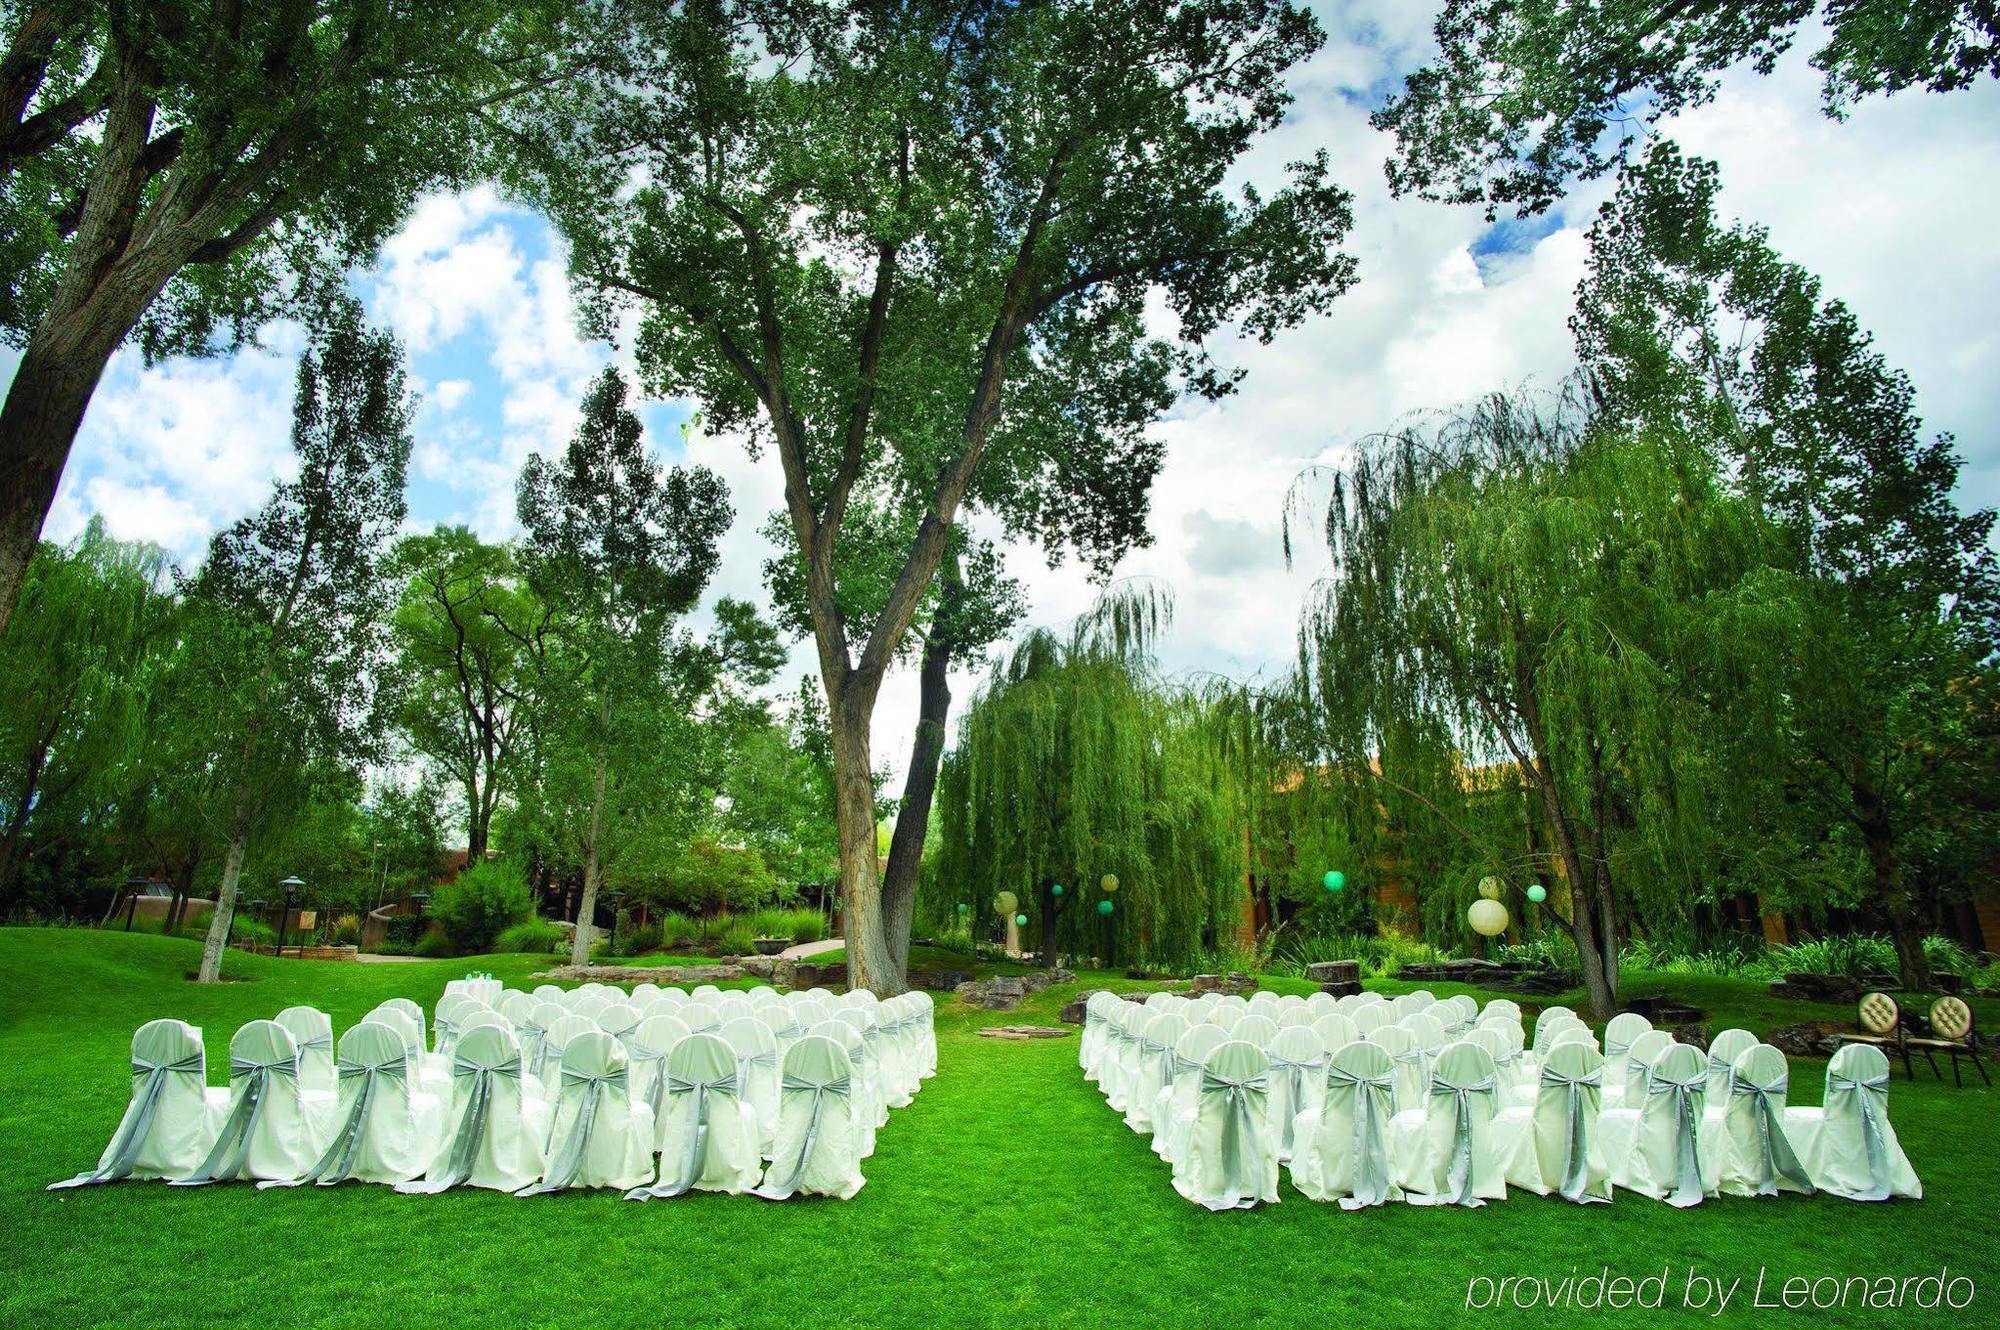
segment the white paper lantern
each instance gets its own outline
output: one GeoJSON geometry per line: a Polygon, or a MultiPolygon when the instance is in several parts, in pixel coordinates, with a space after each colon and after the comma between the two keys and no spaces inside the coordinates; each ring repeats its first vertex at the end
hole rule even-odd
{"type": "Polygon", "coordinates": [[[1488,937],[1497,936],[1505,932],[1509,923],[1508,911],[1500,901],[1482,898],[1473,902],[1468,911],[1468,922],[1476,933],[1488,937]]]}

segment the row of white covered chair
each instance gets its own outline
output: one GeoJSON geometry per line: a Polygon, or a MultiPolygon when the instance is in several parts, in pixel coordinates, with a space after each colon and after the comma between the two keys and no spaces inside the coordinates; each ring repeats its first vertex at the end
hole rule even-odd
{"type": "MultiPolygon", "coordinates": [[[[455,980],[431,1024],[444,1051],[422,1049],[422,1010],[399,998],[378,1008],[333,1044],[329,1018],[310,1008],[290,1008],[274,1021],[250,1021],[231,1039],[229,1088],[208,1087],[201,1031],[180,1021],[150,1021],[133,1038],[131,1095],[124,1115],[96,1167],[51,1189],[137,1178],[164,1178],[180,1186],[241,1179],[266,1187],[359,1180],[387,1183],[409,1193],[469,1185],[533,1194],[575,1187],[614,1187],[642,1200],[700,1190],[755,1193],[774,1200],[805,1193],[851,1197],[864,1183],[858,1166],[893,1095],[932,1072],[929,996],[914,994],[877,1004],[872,995],[823,998],[762,996],[744,997],[755,1015],[714,1021],[707,1003],[685,1002],[691,1023],[661,1011],[615,1031],[577,1010],[537,1031],[542,1074],[533,1069],[526,1040],[474,990],[455,980]],[[876,1084],[862,1069],[893,1066],[897,1079],[876,1084]]],[[[582,1005],[621,1023],[613,1003],[582,1005]]],[[[513,994],[488,992],[504,1008],[513,994]]]]}
{"type": "Polygon", "coordinates": [[[1523,1039],[1518,1006],[1502,998],[1462,1020],[1465,998],[1448,999],[1459,1036],[1430,1053],[1410,1026],[1438,1003],[1347,1002],[1281,999],[1256,1005],[1307,1014],[1307,1022],[1257,1021],[1251,1007],[1154,993],[1143,1005],[1101,993],[1087,1003],[1081,1063],[1134,1130],[1152,1132],[1154,1150],[1173,1165],[1174,1185],[1189,1199],[1215,1210],[1275,1201],[1281,1164],[1302,1194],[1354,1208],[1401,1198],[1416,1204],[1478,1205],[1517,1189],[1583,1202],[1610,1200],[1615,1186],[1685,1206],[1715,1194],[1757,1195],[1820,1190],[1858,1200],[1922,1194],[1887,1116],[1887,1063],[1877,1049],[1852,1045],[1829,1064],[1824,1107],[1788,1107],[1784,1054],[1743,1031],[1723,1031],[1707,1051],[1676,1043],[1635,1015],[1612,1021],[1606,1043],[1620,1043],[1617,1062],[1598,1051],[1594,1034],[1573,1013],[1553,1008],[1537,1019],[1538,1057],[1523,1039]]]}

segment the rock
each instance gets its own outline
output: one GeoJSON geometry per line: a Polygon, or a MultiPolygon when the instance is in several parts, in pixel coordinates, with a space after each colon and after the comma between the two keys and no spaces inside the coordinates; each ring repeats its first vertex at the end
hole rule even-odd
{"type": "Polygon", "coordinates": [[[1259,985],[1255,977],[1241,972],[1230,972],[1226,975],[1196,975],[1193,981],[1192,992],[1196,994],[1209,993],[1231,994],[1245,996],[1257,991],[1259,985]]]}
{"type": "Polygon", "coordinates": [[[1817,1022],[1805,1022],[1770,1030],[1764,1040],[1790,1057],[1828,1057],[1839,1047],[1839,1041],[1831,1026],[1817,1022]]]}
{"type": "Polygon", "coordinates": [[[805,990],[817,987],[844,990],[846,985],[846,966],[817,966],[795,961],[791,988],[798,990],[805,990]]]}
{"type": "Polygon", "coordinates": [[[1025,1040],[1069,1037],[1070,1031],[1051,1027],[1010,1025],[982,1029],[975,1032],[977,1036],[1011,1040],[1025,1040]]]}
{"type": "Polygon", "coordinates": [[[741,964],[746,974],[767,981],[772,978],[777,964],[775,955],[756,955],[743,958],[741,964]]]}
{"type": "Polygon", "coordinates": [[[1056,984],[1074,982],[1076,978],[1074,972],[1059,968],[1052,971],[1039,971],[1023,976],[1030,992],[1040,992],[1056,984]]]}
{"type": "Polygon", "coordinates": [[[789,991],[796,988],[797,962],[789,959],[779,958],[774,961],[771,976],[771,983],[779,989],[789,991]]]}
{"type": "Polygon", "coordinates": [[[1321,991],[1337,997],[1358,994],[1363,991],[1363,984],[1357,980],[1351,981],[1333,981],[1322,983],[1320,987],[1321,991]]]}
{"type": "Polygon", "coordinates": [[[1324,985],[1346,983],[1360,983],[1360,966],[1358,960],[1333,960],[1309,963],[1305,971],[1305,978],[1310,982],[1324,985]]]}
{"type": "Polygon", "coordinates": [[[970,1005],[990,1010],[1012,1010],[1027,996],[1027,987],[1020,977],[1002,976],[983,981],[973,981],[960,984],[955,990],[958,997],[970,1005]]]}
{"type": "Polygon", "coordinates": [[[1080,1026],[1084,1023],[1088,999],[1092,995],[1087,993],[1078,996],[1063,1008],[1059,1015],[1059,1020],[1066,1024],[1080,1026]]]}
{"type": "Polygon", "coordinates": [[[1706,1051],[1709,1045],[1710,1036],[1705,1024],[1693,1023],[1678,1026],[1673,1029],[1672,1036],[1675,1042],[1689,1044],[1706,1051]]]}
{"type": "Polygon", "coordinates": [[[735,964],[654,967],[593,965],[556,967],[532,977],[554,981],[597,982],[626,986],[644,982],[666,985],[684,986],[740,980],[749,976],[743,966],[735,964]]]}
{"type": "Polygon", "coordinates": [[[913,971],[908,975],[910,986],[914,989],[936,992],[953,992],[959,985],[976,979],[974,973],[968,970],[943,970],[939,971],[913,971]]]}

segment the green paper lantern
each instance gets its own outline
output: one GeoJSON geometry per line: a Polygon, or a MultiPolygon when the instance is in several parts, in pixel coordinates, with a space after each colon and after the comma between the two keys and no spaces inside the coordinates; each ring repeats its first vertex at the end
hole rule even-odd
{"type": "Polygon", "coordinates": [[[1343,890],[1346,882],[1344,873],[1338,870],[1329,870],[1323,876],[1323,884],[1327,891],[1337,893],[1343,890]]]}
{"type": "Polygon", "coordinates": [[[1119,886],[1119,880],[1115,874],[1105,873],[1100,880],[1100,887],[1107,894],[1115,893],[1119,886]]]}
{"type": "Polygon", "coordinates": [[[957,912],[961,914],[968,914],[970,911],[969,903],[961,902],[957,906],[957,912]]]}
{"type": "Polygon", "coordinates": [[[1052,897],[1061,897],[1064,893],[1064,888],[1060,883],[1052,885],[1051,890],[1052,897]]]}
{"type": "Polygon", "coordinates": [[[1547,890],[1541,883],[1535,883],[1528,888],[1526,893],[1527,897],[1531,902],[1539,904],[1547,900],[1547,890]]]}
{"type": "Polygon", "coordinates": [[[1014,917],[1014,921],[1017,926],[1026,926],[1028,919],[1025,913],[1017,913],[1014,917]]]}
{"type": "Polygon", "coordinates": [[[1113,911],[1114,907],[1112,901],[1108,900],[1098,902],[1097,908],[1099,915],[1109,916],[1113,911]]]}

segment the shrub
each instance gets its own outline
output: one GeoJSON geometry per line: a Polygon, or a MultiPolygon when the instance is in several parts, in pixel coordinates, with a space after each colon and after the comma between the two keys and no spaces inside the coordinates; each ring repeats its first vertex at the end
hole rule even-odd
{"type": "Polygon", "coordinates": [[[678,951],[702,935],[701,925],[697,921],[683,913],[669,912],[658,917],[656,921],[661,931],[661,950],[678,951]]]}
{"type": "Polygon", "coordinates": [[[361,937],[361,924],[357,915],[346,914],[341,916],[335,921],[330,934],[331,943],[336,946],[345,945],[358,945],[361,937]]]}
{"type": "Polygon", "coordinates": [[[1852,934],[1822,937],[1770,948],[1766,961],[1776,973],[1802,973],[1859,979],[1871,974],[1896,972],[1897,964],[1893,946],[1884,938],[1872,935],[1852,934]]]}
{"type": "Polygon", "coordinates": [[[747,918],[737,918],[729,916],[721,916],[718,921],[722,926],[713,930],[713,936],[723,954],[741,955],[753,952],[753,932],[747,918]]]}
{"type": "Polygon", "coordinates": [[[277,942],[276,931],[261,921],[246,914],[236,914],[230,934],[233,942],[239,945],[273,947],[277,942]]]}
{"type": "Polygon", "coordinates": [[[547,954],[558,950],[565,939],[565,932],[556,923],[537,917],[531,918],[509,926],[499,934],[494,944],[494,951],[505,953],[547,954]]]}
{"type": "Polygon", "coordinates": [[[641,925],[636,925],[621,921],[617,942],[617,954],[627,956],[639,956],[657,953],[663,949],[664,929],[657,920],[641,925]]]}
{"type": "Polygon", "coordinates": [[[754,937],[783,937],[794,943],[818,941],[825,935],[825,920],[818,910],[806,909],[764,908],[749,914],[747,921],[754,937]]]}
{"type": "Polygon", "coordinates": [[[413,950],[415,955],[428,958],[442,958],[459,954],[446,930],[440,925],[434,924],[420,937],[413,950]]]}
{"type": "Polygon", "coordinates": [[[450,944],[462,953],[475,954],[491,951],[499,935],[508,927],[526,921],[533,913],[532,899],[526,883],[518,869],[502,861],[487,860],[473,865],[452,881],[439,885],[432,899],[429,910],[450,944]]]}

